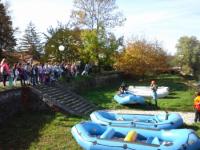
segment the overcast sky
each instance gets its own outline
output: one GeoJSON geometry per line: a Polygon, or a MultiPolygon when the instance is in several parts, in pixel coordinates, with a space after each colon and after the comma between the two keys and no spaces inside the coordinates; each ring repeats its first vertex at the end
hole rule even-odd
{"type": "MultiPolygon", "coordinates": [[[[174,54],[176,51],[175,45],[180,37],[185,35],[190,36],[196,36],[200,41],[200,0],[117,0],[117,4],[119,8],[127,19],[124,26],[111,30],[118,36],[125,36],[125,39],[131,38],[133,36],[144,37],[150,40],[159,40],[165,50],[169,53],[174,54]]],[[[36,26],[39,32],[46,32],[46,29],[50,26],[56,27],[58,21],[63,23],[67,23],[69,19],[70,13],[73,7],[73,0],[7,0],[10,4],[9,10],[11,11],[10,15],[12,16],[14,27],[18,27],[23,32],[29,22],[32,21],[36,26]]],[[[5,2],[6,0],[1,0],[5,2]]]]}

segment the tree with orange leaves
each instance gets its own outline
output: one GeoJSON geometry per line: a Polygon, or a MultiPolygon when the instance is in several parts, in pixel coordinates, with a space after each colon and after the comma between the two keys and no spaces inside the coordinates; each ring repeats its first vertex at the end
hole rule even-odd
{"type": "Polygon", "coordinates": [[[114,66],[117,70],[121,71],[127,74],[137,75],[139,76],[143,76],[156,73],[159,70],[163,70],[167,68],[167,55],[164,50],[160,47],[157,41],[155,42],[148,42],[144,39],[142,40],[133,40],[129,41],[123,52],[119,53],[117,57],[116,58],[116,62],[114,66]]]}

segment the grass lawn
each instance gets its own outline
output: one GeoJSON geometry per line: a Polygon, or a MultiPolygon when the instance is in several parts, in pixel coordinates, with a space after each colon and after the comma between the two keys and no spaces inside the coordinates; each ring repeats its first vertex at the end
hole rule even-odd
{"type": "MultiPolygon", "coordinates": [[[[12,149],[47,150],[82,150],[73,138],[70,131],[72,126],[80,122],[90,118],[85,118],[77,117],[69,115],[64,115],[59,113],[47,112],[28,112],[24,113],[21,113],[12,118],[5,124],[1,126],[0,135],[0,149],[12,149]]],[[[169,96],[158,101],[159,107],[160,110],[189,111],[193,111],[193,98],[195,89],[191,88],[187,85],[185,80],[177,76],[169,75],[163,75],[156,78],[159,86],[169,86],[170,90],[170,94],[169,96]]],[[[124,106],[120,105],[112,99],[116,93],[119,85],[114,85],[112,86],[99,89],[93,89],[87,92],[81,93],[81,95],[104,109],[131,109],[135,108],[140,109],[155,109],[154,105],[150,103],[150,99],[147,99],[147,102],[145,106],[130,105],[124,106]]],[[[145,85],[149,86],[151,79],[148,79],[140,81],[126,81],[130,85],[145,85]]],[[[191,128],[195,130],[200,137],[200,123],[189,125],[184,125],[185,128],[191,128]]]]}
{"type": "Polygon", "coordinates": [[[0,150],[67,150],[82,150],[76,143],[71,134],[71,127],[76,124],[84,120],[85,119],[73,116],[67,116],[59,113],[47,112],[24,112],[18,114],[7,122],[7,123],[1,126],[0,135],[0,150]]]}
{"type": "MultiPolygon", "coordinates": [[[[161,110],[182,111],[193,111],[193,98],[194,100],[195,89],[188,86],[187,85],[185,80],[177,76],[173,75],[162,75],[156,78],[159,87],[160,86],[168,86],[170,90],[170,94],[166,97],[158,100],[159,109],[161,110]]],[[[106,87],[102,89],[93,89],[89,91],[82,93],[81,95],[87,99],[103,108],[108,109],[119,109],[121,108],[126,109],[130,109],[134,108],[139,109],[155,109],[155,108],[153,104],[154,103],[150,98],[145,100],[147,101],[145,106],[141,105],[129,105],[123,106],[117,103],[113,98],[113,97],[116,93],[120,84],[118,85],[113,86],[109,87],[106,87]]],[[[149,86],[149,84],[152,79],[145,79],[147,80],[137,81],[126,81],[128,85],[132,85],[139,86],[143,85],[145,86],[149,86]]]]}

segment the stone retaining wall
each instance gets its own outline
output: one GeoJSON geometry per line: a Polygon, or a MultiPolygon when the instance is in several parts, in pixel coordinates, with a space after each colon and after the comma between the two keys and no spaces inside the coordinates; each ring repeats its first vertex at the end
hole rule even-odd
{"type": "Polygon", "coordinates": [[[66,86],[71,90],[77,93],[83,92],[83,91],[92,89],[93,88],[97,88],[102,87],[102,88],[109,85],[119,83],[121,82],[121,75],[118,73],[109,73],[111,74],[100,75],[102,76],[91,77],[85,80],[78,81],[74,83],[75,82],[71,83],[66,83],[66,86]]]}
{"type": "MultiPolygon", "coordinates": [[[[8,118],[21,111],[27,110],[29,111],[33,111],[50,110],[50,109],[42,100],[42,93],[36,92],[32,90],[34,90],[33,88],[23,87],[24,88],[13,89],[1,92],[0,93],[0,124],[8,118]]],[[[84,80],[75,84],[71,85],[66,84],[64,86],[77,93],[86,90],[93,88],[99,87],[103,87],[109,84],[114,84],[118,82],[120,82],[120,75],[116,73],[105,75],[104,75],[91,78],[88,80],[84,80]]]]}
{"type": "Polygon", "coordinates": [[[32,92],[30,90],[28,87],[24,87],[24,88],[13,89],[0,92],[0,124],[4,121],[11,117],[15,114],[22,111],[26,110],[31,111],[45,110],[49,110],[48,106],[42,101],[39,95],[32,92]]]}
{"type": "Polygon", "coordinates": [[[21,110],[22,110],[21,93],[21,89],[12,89],[14,90],[9,90],[1,92],[0,95],[0,123],[2,122],[13,115],[21,110]]]}

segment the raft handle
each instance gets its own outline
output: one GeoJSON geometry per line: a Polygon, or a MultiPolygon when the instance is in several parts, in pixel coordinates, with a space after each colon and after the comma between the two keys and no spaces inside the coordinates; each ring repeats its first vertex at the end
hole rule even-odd
{"type": "Polygon", "coordinates": [[[124,143],[123,148],[126,149],[128,148],[126,143],[125,145],[124,143]]]}

